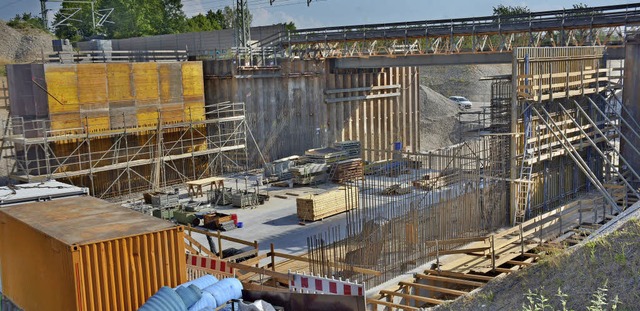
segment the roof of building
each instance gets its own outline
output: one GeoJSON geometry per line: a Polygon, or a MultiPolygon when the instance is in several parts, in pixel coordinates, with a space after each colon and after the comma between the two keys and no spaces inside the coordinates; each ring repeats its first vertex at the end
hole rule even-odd
{"type": "Polygon", "coordinates": [[[133,211],[94,197],[84,196],[41,202],[20,204],[0,209],[0,219],[6,215],[26,224],[45,234],[54,238],[68,245],[79,245],[92,243],[165,230],[175,227],[175,224],[133,211]]]}

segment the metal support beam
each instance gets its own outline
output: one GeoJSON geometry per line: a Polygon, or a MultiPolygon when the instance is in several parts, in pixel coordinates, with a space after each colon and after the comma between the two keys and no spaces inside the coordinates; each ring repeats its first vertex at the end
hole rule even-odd
{"type": "Polygon", "coordinates": [[[475,54],[471,53],[465,54],[430,54],[412,55],[392,56],[394,57],[384,56],[357,57],[337,58],[329,59],[332,68],[378,68],[391,67],[414,66],[445,65],[485,64],[508,64],[512,62],[513,52],[495,52],[497,53],[475,54]]]}

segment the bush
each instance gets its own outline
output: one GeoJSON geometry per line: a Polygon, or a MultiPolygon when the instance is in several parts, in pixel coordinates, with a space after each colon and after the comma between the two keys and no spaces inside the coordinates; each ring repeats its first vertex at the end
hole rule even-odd
{"type": "MultiPolygon", "coordinates": [[[[553,311],[557,310],[568,311],[572,310],[567,307],[567,301],[568,295],[562,292],[559,287],[557,293],[555,296],[561,307],[561,309],[555,309],[553,306],[554,301],[549,298],[545,297],[542,293],[538,292],[535,293],[530,290],[525,295],[526,301],[522,306],[522,311],[553,311]]],[[[617,294],[612,301],[608,301],[607,292],[607,286],[606,282],[603,286],[598,288],[596,292],[592,294],[589,306],[585,309],[588,311],[605,311],[609,310],[616,311],[619,302],[617,294]]]]}

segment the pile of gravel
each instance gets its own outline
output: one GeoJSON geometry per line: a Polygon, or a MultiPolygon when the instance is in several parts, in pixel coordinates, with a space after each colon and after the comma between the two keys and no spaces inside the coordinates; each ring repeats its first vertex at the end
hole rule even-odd
{"type": "Polygon", "coordinates": [[[440,148],[456,143],[458,139],[457,136],[458,121],[457,114],[459,110],[458,106],[446,97],[426,86],[420,85],[420,114],[421,118],[420,122],[420,145],[423,152],[440,148]]]}
{"type": "Polygon", "coordinates": [[[15,29],[6,25],[5,21],[0,21],[0,34],[2,34],[0,42],[0,61],[11,63],[23,63],[32,62],[42,58],[43,54],[52,54],[52,40],[55,38],[50,34],[38,29],[15,29]]]}
{"type": "Polygon", "coordinates": [[[511,64],[493,64],[489,65],[458,65],[436,66],[420,67],[421,84],[425,85],[447,97],[452,96],[463,96],[474,102],[490,102],[491,81],[480,81],[481,78],[491,76],[511,74],[511,64]]]}

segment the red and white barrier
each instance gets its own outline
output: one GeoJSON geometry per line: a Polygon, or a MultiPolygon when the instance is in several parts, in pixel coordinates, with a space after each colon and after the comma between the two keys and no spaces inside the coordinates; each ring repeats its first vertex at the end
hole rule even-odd
{"type": "Polygon", "coordinates": [[[198,255],[186,254],[187,266],[190,267],[205,269],[209,270],[213,270],[214,273],[219,273],[234,276],[234,268],[230,266],[228,262],[215,258],[199,256],[198,255]]]}
{"type": "Polygon", "coordinates": [[[293,292],[305,293],[328,294],[354,296],[364,296],[365,292],[365,288],[364,284],[359,284],[345,280],[295,273],[289,272],[289,289],[293,292]]]}

